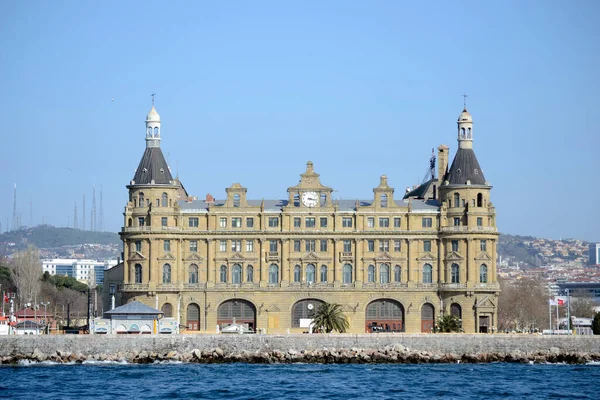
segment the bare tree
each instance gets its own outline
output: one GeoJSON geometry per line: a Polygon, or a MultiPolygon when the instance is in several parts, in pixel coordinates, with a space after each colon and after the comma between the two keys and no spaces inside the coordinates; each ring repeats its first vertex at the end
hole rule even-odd
{"type": "Polygon", "coordinates": [[[593,318],[595,313],[594,314],[594,309],[598,304],[594,300],[593,295],[589,291],[581,290],[575,290],[570,293],[571,306],[570,312],[571,316],[574,316],[582,318],[593,318]]]}
{"type": "Polygon", "coordinates": [[[39,293],[40,287],[40,279],[42,275],[40,258],[38,249],[33,246],[30,246],[25,250],[14,254],[12,262],[12,270],[13,280],[17,290],[18,299],[21,306],[28,302],[34,302],[39,293]]]}
{"type": "Polygon", "coordinates": [[[499,330],[505,330],[528,331],[534,329],[546,329],[548,326],[548,293],[547,289],[541,281],[529,279],[522,279],[514,282],[500,281],[501,287],[498,310],[499,330]]]}

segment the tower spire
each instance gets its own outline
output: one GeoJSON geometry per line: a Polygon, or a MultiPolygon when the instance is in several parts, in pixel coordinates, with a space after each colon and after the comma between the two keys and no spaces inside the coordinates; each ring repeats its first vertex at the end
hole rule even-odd
{"type": "Polygon", "coordinates": [[[467,106],[467,97],[468,97],[466,93],[462,95],[463,99],[464,105],[463,109],[466,110],[467,106]]]}

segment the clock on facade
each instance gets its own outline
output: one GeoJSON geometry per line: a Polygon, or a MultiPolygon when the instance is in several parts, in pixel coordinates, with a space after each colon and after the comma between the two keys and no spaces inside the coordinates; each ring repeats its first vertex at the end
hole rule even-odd
{"type": "Polygon", "coordinates": [[[318,205],[318,201],[319,201],[317,192],[309,191],[308,192],[304,192],[302,195],[302,202],[305,206],[309,207],[313,207],[317,205],[318,205]]]}

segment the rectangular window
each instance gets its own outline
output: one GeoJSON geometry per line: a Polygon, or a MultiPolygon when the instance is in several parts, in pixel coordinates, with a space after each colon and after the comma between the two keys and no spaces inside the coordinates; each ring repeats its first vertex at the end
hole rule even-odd
{"type": "Polygon", "coordinates": [[[380,240],[379,243],[379,249],[382,253],[384,251],[388,252],[389,250],[389,240],[380,240]]]}
{"type": "Polygon", "coordinates": [[[353,224],[352,221],[352,217],[342,217],[342,227],[347,228],[352,228],[353,224]]]}
{"type": "Polygon", "coordinates": [[[219,220],[219,224],[220,228],[226,228],[227,226],[227,218],[225,217],[221,217],[219,220]]]}
{"type": "Polygon", "coordinates": [[[327,252],[327,240],[321,240],[320,243],[320,251],[323,252],[327,252]]]}
{"type": "Polygon", "coordinates": [[[301,218],[299,217],[294,217],[293,222],[293,227],[296,228],[300,228],[301,226],[301,218]]]}
{"type": "Polygon", "coordinates": [[[268,226],[271,228],[277,228],[279,225],[279,218],[277,217],[269,217],[268,220],[268,226]]]}
{"type": "Polygon", "coordinates": [[[454,217],[453,222],[454,226],[460,226],[460,217],[454,217]]]}
{"type": "Polygon", "coordinates": [[[220,243],[220,248],[219,246],[220,252],[226,252],[227,250],[227,241],[225,240],[221,240],[220,243]]]}
{"type": "Polygon", "coordinates": [[[294,240],[293,244],[294,252],[300,252],[301,250],[301,241],[299,240],[294,240]]]}
{"type": "Polygon", "coordinates": [[[197,252],[198,250],[198,244],[197,240],[190,240],[189,244],[189,248],[190,252],[197,252]]]}
{"type": "Polygon", "coordinates": [[[327,217],[321,217],[320,220],[320,227],[322,228],[326,228],[327,226],[327,217]]]}
{"type": "Polygon", "coordinates": [[[164,243],[163,248],[165,252],[170,252],[171,250],[171,244],[170,240],[164,240],[164,243]]]}
{"type": "Polygon", "coordinates": [[[401,241],[399,240],[394,240],[394,251],[396,252],[400,252],[401,250],[401,241]]]}
{"type": "Polygon", "coordinates": [[[485,240],[481,240],[480,243],[480,250],[483,251],[487,251],[487,241],[485,240]]]}
{"type": "Polygon", "coordinates": [[[483,219],[480,217],[478,217],[477,220],[477,226],[479,227],[483,226],[483,219]]]}
{"type": "Polygon", "coordinates": [[[389,226],[389,218],[379,218],[379,227],[382,228],[388,228],[389,226]]]}
{"type": "Polygon", "coordinates": [[[349,240],[344,240],[343,243],[343,251],[344,253],[348,253],[352,252],[352,248],[351,241],[349,240]]]}
{"type": "Polygon", "coordinates": [[[314,228],[316,222],[314,217],[307,217],[305,220],[305,226],[308,228],[314,228]]]}
{"type": "Polygon", "coordinates": [[[246,227],[249,228],[253,228],[254,226],[254,221],[253,217],[247,217],[246,220],[246,227]]]}
{"type": "Polygon", "coordinates": [[[167,227],[168,221],[168,217],[161,217],[161,226],[163,227],[167,227]]]}
{"type": "Polygon", "coordinates": [[[278,250],[278,244],[277,240],[270,240],[269,243],[269,251],[272,252],[276,253],[278,250]]]}
{"type": "Polygon", "coordinates": [[[193,227],[195,228],[199,226],[199,221],[197,217],[190,217],[188,221],[189,223],[189,227],[193,227]]]}
{"type": "Polygon", "coordinates": [[[422,227],[424,228],[428,228],[432,227],[432,218],[430,217],[423,217],[422,220],[422,227]]]}
{"type": "Polygon", "coordinates": [[[374,228],[374,217],[368,217],[367,220],[367,227],[370,228],[374,228]]]}
{"type": "Polygon", "coordinates": [[[138,224],[140,227],[144,226],[145,221],[144,218],[145,217],[138,217],[138,224]]]}
{"type": "Polygon", "coordinates": [[[374,240],[368,240],[367,243],[368,247],[367,251],[370,252],[374,252],[374,240]]]}
{"type": "Polygon", "coordinates": [[[233,228],[241,228],[242,224],[242,219],[239,217],[233,217],[231,220],[231,224],[233,228]]]}
{"type": "Polygon", "coordinates": [[[431,252],[431,242],[430,240],[426,240],[424,241],[423,242],[423,250],[426,252],[431,252]]]}
{"type": "Polygon", "coordinates": [[[232,240],[231,243],[231,251],[233,252],[237,252],[241,251],[241,240],[232,240]]]}
{"type": "Polygon", "coordinates": [[[401,218],[397,217],[395,217],[394,220],[394,228],[400,228],[401,226],[401,218]]]}
{"type": "Polygon", "coordinates": [[[140,241],[135,241],[135,249],[137,252],[141,252],[142,250],[142,242],[140,241]]]}
{"type": "Polygon", "coordinates": [[[247,240],[246,243],[246,252],[253,252],[254,250],[254,241],[250,240],[247,240]]]}
{"type": "Polygon", "coordinates": [[[458,240],[452,240],[452,251],[457,252],[459,251],[459,244],[458,240]]]}
{"type": "Polygon", "coordinates": [[[305,246],[306,252],[314,252],[315,250],[315,240],[306,240],[305,242],[305,246]]]}

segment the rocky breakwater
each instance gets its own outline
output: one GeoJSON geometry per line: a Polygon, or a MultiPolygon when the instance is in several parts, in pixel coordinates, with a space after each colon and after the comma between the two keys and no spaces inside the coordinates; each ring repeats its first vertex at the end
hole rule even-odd
{"type": "Polygon", "coordinates": [[[180,352],[176,350],[151,351],[143,350],[119,351],[113,354],[106,353],[85,354],[59,350],[46,354],[36,347],[31,354],[13,354],[0,357],[1,364],[14,364],[28,362],[78,363],[95,362],[124,362],[138,364],[147,364],[161,362],[216,363],[228,363],[237,362],[261,364],[313,363],[336,364],[364,364],[368,363],[391,364],[452,363],[480,363],[499,362],[522,363],[557,363],[580,364],[600,361],[600,353],[568,352],[555,347],[545,351],[530,352],[512,351],[508,353],[503,352],[453,353],[437,353],[420,350],[411,350],[400,343],[379,349],[350,348],[346,349],[326,348],[310,350],[256,350],[226,351],[219,347],[180,352]]]}

